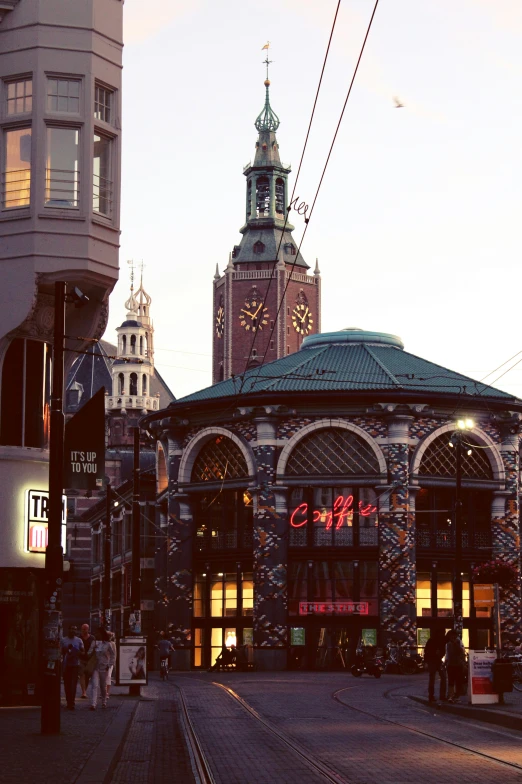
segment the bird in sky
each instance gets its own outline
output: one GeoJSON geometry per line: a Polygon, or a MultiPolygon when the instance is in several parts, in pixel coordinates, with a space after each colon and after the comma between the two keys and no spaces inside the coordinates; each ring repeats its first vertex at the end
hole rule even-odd
{"type": "Polygon", "coordinates": [[[404,108],[404,104],[401,101],[397,96],[394,96],[393,99],[395,103],[395,108],[404,108]]]}

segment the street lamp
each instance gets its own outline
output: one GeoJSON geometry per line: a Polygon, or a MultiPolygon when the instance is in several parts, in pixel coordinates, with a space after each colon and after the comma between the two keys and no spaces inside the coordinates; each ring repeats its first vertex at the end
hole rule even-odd
{"type": "MultiPolygon", "coordinates": [[[[450,442],[450,447],[454,448],[456,453],[456,488],[455,511],[455,555],[453,593],[453,603],[454,629],[460,638],[462,637],[463,623],[463,613],[462,554],[462,502],[461,498],[462,474],[463,433],[472,430],[475,424],[473,420],[469,418],[457,420],[457,429],[452,435],[450,442]]],[[[465,454],[470,455],[473,451],[467,446],[465,454]]]]}

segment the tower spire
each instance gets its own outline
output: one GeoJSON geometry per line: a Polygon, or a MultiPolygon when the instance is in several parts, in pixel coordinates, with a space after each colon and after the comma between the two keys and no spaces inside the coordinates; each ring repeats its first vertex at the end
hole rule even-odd
{"type": "Polygon", "coordinates": [[[258,131],[277,131],[280,124],[280,120],[271,107],[269,93],[270,82],[268,75],[269,65],[273,62],[268,59],[268,50],[271,42],[267,42],[263,48],[266,52],[266,58],[263,62],[266,66],[266,78],[264,82],[266,90],[265,104],[263,109],[255,121],[255,126],[258,131]]]}

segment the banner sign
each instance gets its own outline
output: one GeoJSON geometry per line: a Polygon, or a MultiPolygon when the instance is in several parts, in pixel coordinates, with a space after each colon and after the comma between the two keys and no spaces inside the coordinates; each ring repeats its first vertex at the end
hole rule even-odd
{"type": "Polygon", "coordinates": [[[65,429],[64,452],[64,471],[63,482],[65,488],[88,490],[94,490],[103,486],[105,474],[105,390],[103,386],[67,423],[65,429]]]}
{"type": "MultiPolygon", "coordinates": [[[[28,552],[37,553],[45,553],[48,542],[49,492],[40,490],[28,490],[26,498],[26,548],[28,552]]],[[[62,535],[61,537],[62,547],[65,553],[66,547],[66,524],[67,498],[64,494],[62,497],[62,535]]]]}
{"type": "Polygon", "coordinates": [[[348,615],[368,615],[368,602],[299,602],[299,615],[323,615],[327,614],[348,615]]]}
{"type": "Polygon", "coordinates": [[[493,584],[476,584],[473,586],[474,598],[474,607],[495,607],[494,588],[493,584]]]}
{"type": "Polygon", "coordinates": [[[483,651],[469,650],[469,659],[468,697],[471,704],[486,704],[497,703],[499,700],[499,695],[494,691],[492,665],[497,658],[496,652],[492,651],[483,651]]]}

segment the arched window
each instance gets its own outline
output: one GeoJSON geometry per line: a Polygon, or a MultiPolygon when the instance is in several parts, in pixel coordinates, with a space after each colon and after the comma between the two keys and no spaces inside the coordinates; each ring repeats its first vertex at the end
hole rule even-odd
{"type": "Polygon", "coordinates": [[[124,356],[126,352],[127,344],[126,335],[123,335],[122,338],[122,353],[124,356]]]}
{"type": "Polygon", "coordinates": [[[167,489],[168,485],[168,476],[166,456],[162,445],[158,443],[156,462],[157,472],[156,471],[157,483],[156,490],[158,494],[167,489]]]}
{"type": "Polygon", "coordinates": [[[220,435],[207,442],[198,455],[193,466],[191,478],[191,482],[219,481],[236,479],[248,476],[248,469],[246,461],[240,449],[233,440],[220,435]]]}
{"type": "Polygon", "coordinates": [[[143,355],[143,349],[144,348],[143,341],[143,336],[140,336],[140,355],[143,355]]]}
{"type": "MultiPolygon", "coordinates": [[[[419,468],[419,475],[446,478],[456,481],[456,450],[450,446],[451,434],[445,433],[433,440],[423,454],[419,468]]],[[[493,473],[486,449],[478,447],[475,441],[471,435],[465,434],[462,452],[462,477],[478,480],[493,480],[493,473]]]]}
{"type": "Polygon", "coordinates": [[[135,373],[131,373],[130,376],[130,387],[129,394],[132,396],[136,396],[138,393],[137,389],[138,383],[137,374],[135,373]]]}
{"type": "Polygon", "coordinates": [[[131,335],[130,340],[130,351],[131,355],[136,353],[136,337],[135,335],[131,335]]]}
{"type": "Polygon", "coordinates": [[[286,467],[286,474],[293,476],[309,475],[374,475],[380,473],[379,464],[375,453],[366,441],[351,431],[332,428],[313,432],[300,441],[291,454],[286,467]]]}
{"type": "Polygon", "coordinates": [[[124,374],[119,372],[118,377],[118,394],[121,395],[125,395],[124,374]]]}
{"type": "Polygon", "coordinates": [[[148,339],[146,334],[144,337],[144,355],[147,356],[148,356],[148,339]]]}
{"type": "Polygon", "coordinates": [[[247,185],[247,189],[246,212],[246,219],[248,220],[250,216],[251,212],[251,206],[252,184],[252,180],[249,180],[247,185]]]}
{"type": "Polygon", "coordinates": [[[256,217],[268,217],[269,215],[270,200],[269,179],[267,176],[262,176],[257,178],[256,185],[256,217]]]}
{"type": "Polygon", "coordinates": [[[275,188],[275,200],[276,198],[275,210],[278,215],[284,215],[285,207],[285,195],[284,180],[281,178],[277,178],[275,188]]]}
{"type": "Polygon", "coordinates": [[[147,395],[147,376],[148,375],[144,374],[142,376],[142,395],[147,395]]]}
{"type": "Polygon", "coordinates": [[[253,252],[256,254],[261,254],[263,253],[265,249],[265,245],[259,240],[253,245],[253,252]]]}

